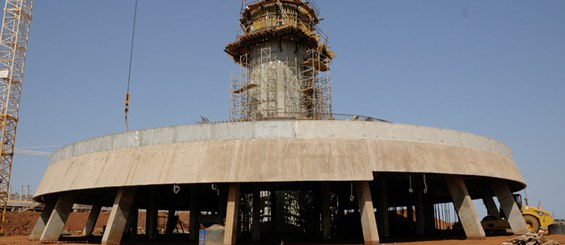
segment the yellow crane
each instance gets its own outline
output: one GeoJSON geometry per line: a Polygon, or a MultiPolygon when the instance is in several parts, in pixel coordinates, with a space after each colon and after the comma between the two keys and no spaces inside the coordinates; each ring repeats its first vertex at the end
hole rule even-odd
{"type": "Polygon", "coordinates": [[[0,210],[1,214],[0,235],[4,235],[4,226],[6,217],[7,205],[10,194],[10,181],[15,142],[19,108],[23,82],[31,19],[32,19],[32,8],[34,0],[6,0],[4,10],[0,39],[0,132],[1,136],[0,153],[0,210]]]}

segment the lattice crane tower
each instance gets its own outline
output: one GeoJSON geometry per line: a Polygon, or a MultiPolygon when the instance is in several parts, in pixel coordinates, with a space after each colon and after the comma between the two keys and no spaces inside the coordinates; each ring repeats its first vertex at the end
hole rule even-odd
{"type": "Polygon", "coordinates": [[[0,146],[0,201],[2,216],[2,222],[0,225],[0,234],[4,233],[4,225],[6,217],[7,205],[10,193],[10,181],[15,142],[19,108],[22,89],[30,26],[33,0],[6,0],[0,38],[0,106],[1,106],[0,117],[1,143],[0,146]]]}
{"type": "Polygon", "coordinates": [[[248,5],[242,12],[240,23],[242,31],[235,42],[228,44],[225,50],[242,68],[240,75],[232,77],[231,104],[230,120],[269,120],[286,118],[291,119],[331,119],[331,91],[329,71],[329,66],[335,55],[327,46],[325,35],[317,27],[319,20],[317,6],[312,1],[290,0],[261,0],[248,5]]]}

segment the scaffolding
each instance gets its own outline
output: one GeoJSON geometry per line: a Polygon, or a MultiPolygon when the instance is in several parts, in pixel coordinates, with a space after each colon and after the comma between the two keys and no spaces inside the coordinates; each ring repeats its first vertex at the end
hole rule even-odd
{"type": "Polygon", "coordinates": [[[4,234],[4,226],[6,215],[8,199],[10,198],[10,187],[12,164],[14,153],[14,149],[20,101],[22,90],[22,85],[24,78],[25,63],[27,52],[31,19],[33,0],[7,0],[5,3],[4,13],[0,37],[0,112],[0,127],[2,141],[0,145],[0,209],[1,213],[0,234],[4,234]]]}
{"type": "Polygon", "coordinates": [[[238,35],[237,41],[228,44],[225,51],[241,66],[240,74],[231,76],[230,115],[230,120],[319,119],[332,119],[330,63],[335,55],[328,49],[326,36],[316,27],[319,22],[317,6],[312,3],[298,0],[265,0],[253,2],[242,12],[241,27],[243,33],[238,35]]]}

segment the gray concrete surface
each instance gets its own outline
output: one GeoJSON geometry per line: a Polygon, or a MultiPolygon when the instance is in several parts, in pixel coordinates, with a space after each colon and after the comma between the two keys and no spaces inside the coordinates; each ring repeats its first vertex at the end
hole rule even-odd
{"type": "Polygon", "coordinates": [[[83,233],[86,236],[91,236],[97,221],[102,208],[103,207],[99,204],[94,204],[96,205],[93,205],[90,211],[83,233]]]}
{"type": "Polygon", "coordinates": [[[363,234],[364,244],[367,245],[376,245],[380,244],[380,240],[377,227],[376,218],[374,214],[374,207],[372,199],[369,184],[367,181],[355,182],[355,187],[357,196],[356,197],[359,204],[359,208],[361,217],[361,225],[363,234]]]}
{"type": "Polygon", "coordinates": [[[66,222],[72,209],[73,205],[73,198],[68,195],[61,195],[57,201],[51,214],[46,224],[42,234],[39,240],[43,242],[57,241],[63,231],[66,222]]]}
{"type": "Polygon", "coordinates": [[[39,240],[54,209],[56,203],[57,202],[53,201],[51,202],[47,202],[43,210],[34,227],[31,233],[28,238],[30,240],[39,240]]]}
{"type": "Polygon", "coordinates": [[[104,233],[101,244],[104,245],[117,245],[121,244],[121,240],[124,233],[129,216],[131,212],[130,207],[131,209],[136,189],[134,188],[121,188],[118,192],[116,196],[112,210],[109,217],[107,227],[104,233]]]}
{"type": "Polygon", "coordinates": [[[373,172],[400,172],[453,174],[492,177],[509,180],[523,187],[525,182],[511,157],[511,152],[507,146],[491,139],[472,134],[449,130],[417,126],[377,122],[345,121],[261,121],[257,122],[237,122],[190,125],[143,130],[105,136],[76,143],[63,148],[53,154],[48,168],[36,192],[36,198],[46,194],[75,190],[96,188],[179,183],[322,181],[368,181],[373,179],[373,172]]]}
{"type": "Polygon", "coordinates": [[[238,220],[239,206],[240,186],[237,182],[229,185],[229,191],[227,203],[226,214],[225,226],[223,244],[228,245],[236,244],[236,240],[238,229],[238,220]]]}
{"type": "Polygon", "coordinates": [[[529,232],[528,226],[524,219],[524,218],[520,209],[516,203],[513,194],[509,189],[506,182],[502,180],[492,180],[491,182],[492,188],[498,199],[500,206],[502,210],[506,216],[509,224],[514,234],[525,234],[529,232]]]}
{"type": "Polygon", "coordinates": [[[470,197],[465,183],[462,177],[458,176],[445,176],[446,182],[453,201],[454,206],[458,214],[461,223],[468,239],[485,239],[485,233],[480,221],[473,203],[470,197]]]}

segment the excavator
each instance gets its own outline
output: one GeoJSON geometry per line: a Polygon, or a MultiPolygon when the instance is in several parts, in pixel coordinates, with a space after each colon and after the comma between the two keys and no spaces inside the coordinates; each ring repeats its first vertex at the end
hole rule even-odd
{"type": "MultiPolygon", "coordinates": [[[[554,224],[554,219],[551,214],[547,211],[541,208],[541,202],[539,202],[537,207],[528,206],[528,201],[526,197],[525,199],[526,205],[523,205],[522,198],[521,194],[513,194],[516,203],[520,209],[530,232],[533,233],[538,233],[540,229],[548,229],[549,225],[554,224]]],[[[509,224],[504,214],[501,209],[500,214],[500,219],[492,215],[485,216],[481,222],[484,229],[487,234],[492,234],[505,233],[507,229],[511,229],[510,228],[509,224]]]]}

